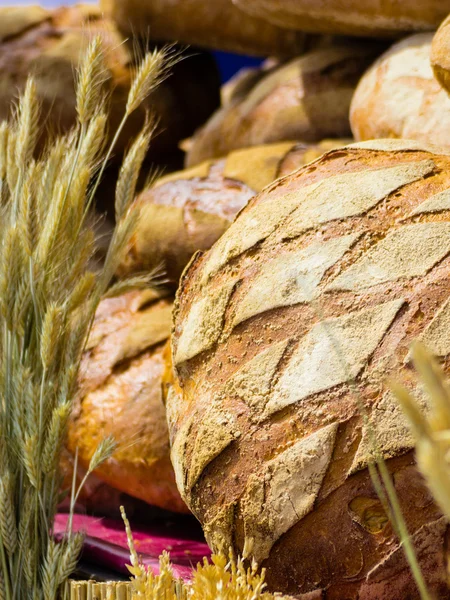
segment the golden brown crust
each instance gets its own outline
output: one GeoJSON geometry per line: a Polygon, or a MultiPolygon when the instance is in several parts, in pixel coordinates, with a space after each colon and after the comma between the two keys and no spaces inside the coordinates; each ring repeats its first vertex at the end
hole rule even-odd
{"type": "Polygon", "coordinates": [[[413,441],[402,413],[385,386],[385,377],[400,372],[407,386],[422,398],[408,356],[410,342],[422,335],[449,370],[450,342],[447,325],[450,321],[450,157],[405,140],[376,140],[333,150],[296,172],[273,183],[251,201],[212,249],[194,260],[181,281],[174,312],[173,357],[179,392],[167,398],[173,460],[181,493],[203,525],[214,548],[220,537],[241,553],[245,547],[267,570],[269,587],[288,593],[320,591],[327,600],[383,598],[390,581],[390,600],[417,598],[411,576],[401,558],[401,549],[371,483],[367,465],[372,456],[371,431],[391,473],[409,531],[417,541],[419,559],[431,589],[438,598],[449,598],[444,567],[448,530],[414,466],[413,441]],[[360,406],[367,411],[368,423],[362,422],[360,406]]]}
{"type": "Polygon", "coordinates": [[[77,447],[80,465],[86,468],[99,442],[108,435],[112,435],[118,444],[118,449],[112,458],[108,460],[95,472],[98,478],[119,490],[146,502],[170,510],[183,512],[187,510],[177,491],[169,455],[169,443],[165,411],[161,395],[161,379],[164,367],[162,355],[164,345],[170,333],[172,304],[169,300],[159,300],[151,292],[131,292],[120,297],[103,300],[99,307],[81,368],[79,399],[76,404],[69,430],[68,448],[72,455],[77,447]]]}
{"type": "Polygon", "coordinates": [[[430,52],[433,35],[425,33],[411,36],[394,45],[371,66],[362,78],[355,91],[350,110],[350,120],[353,134],[356,140],[366,140],[378,138],[407,138],[449,147],[449,140],[446,132],[450,127],[450,99],[434,77],[430,64],[430,52]]]}
{"type": "Polygon", "coordinates": [[[448,92],[450,91],[450,15],[442,23],[435,34],[432,41],[430,60],[433,71],[436,78],[444,89],[448,92]]]}
{"type": "MultiPolygon", "coordinates": [[[[39,97],[43,105],[47,129],[65,131],[75,123],[74,71],[90,36],[100,34],[104,42],[107,67],[111,75],[107,90],[111,93],[111,115],[109,130],[114,132],[122,118],[132,75],[133,52],[126,44],[112,21],[103,17],[98,7],[91,5],[78,5],[49,11],[35,7],[0,8],[0,119],[6,119],[19,92],[24,86],[27,78],[31,72],[36,80],[39,97]]],[[[129,145],[129,140],[138,133],[144,122],[146,110],[151,109],[159,119],[159,134],[154,137],[150,151],[153,157],[176,150],[178,142],[187,136],[207,118],[219,103],[219,78],[213,58],[201,52],[182,61],[174,67],[172,76],[157,89],[140,108],[130,115],[116,151],[121,152],[129,145]]]]}
{"type": "Polygon", "coordinates": [[[257,17],[251,16],[235,7],[230,0],[216,0],[206,3],[202,0],[138,0],[102,0],[101,7],[112,16],[119,26],[127,35],[136,33],[146,35],[150,32],[153,39],[163,41],[177,41],[209,48],[260,56],[294,56],[302,50],[305,38],[304,34],[290,30],[290,26],[282,28],[272,25],[257,17]]]}
{"type": "Polygon", "coordinates": [[[250,14],[257,15],[276,25],[294,28],[304,31],[363,36],[386,37],[400,37],[402,33],[435,29],[450,11],[450,2],[446,0],[410,0],[403,2],[388,0],[381,3],[377,0],[365,0],[361,3],[357,0],[328,0],[321,2],[314,0],[232,0],[236,5],[250,14]]]}
{"type": "Polygon", "coordinates": [[[328,151],[351,144],[353,140],[349,138],[344,138],[340,139],[325,139],[316,144],[309,144],[299,143],[290,149],[279,163],[277,177],[283,177],[293,172],[299,168],[318,158],[328,151]]]}
{"type": "Polygon", "coordinates": [[[176,284],[182,271],[195,251],[209,249],[228,227],[236,215],[254,194],[273,181],[277,175],[279,161],[293,146],[295,142],[284,142],[276,144],[240,150],[232,153],[223,159],[202,163],[198,166],[163,177],[150,189],[142,193],[136,201],[135,209],[140,211],[138,226],[119,269],[120,276],[151,269],[160,266],[172,284],[176,284]]]}
{"type": "Polygon", "coordinates": [[[345,137],[351,135],[348,115],[351,98],[359,78],[379,50],[370,44],[349,43],[344,45],[336,44],[317,49],[278,67],[269,70],[265,76],[252,87],[245,97],[238,96],[214,114],[208,122],[192,138],[186,161],[188,167],[208,159],[225,155],[234,149],[287,140],[299,140],[309,143],[317,142],[327,137],[345,137]]]}

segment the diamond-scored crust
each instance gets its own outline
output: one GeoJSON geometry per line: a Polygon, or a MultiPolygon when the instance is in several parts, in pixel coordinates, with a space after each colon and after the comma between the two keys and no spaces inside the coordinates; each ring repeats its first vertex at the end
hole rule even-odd
{"type": "MultiPolygon", "coordinates": [[[[225,242],[219,241],[208,254],[196,256],[185,273],[178,293],[173,332],[173,352],[179,359],[175,367],[180,396],[172,416],[175,445],[187,419],[192,423],[178,459],[183,465],[186,500],[205,527],[211,543],[216,548],[224,532],[237,551],[253,548],[253,554],[268,570],[268,585],[287,593],[327,590],[323,598],[358,598],[359,590],[376,585],[367,577],[398,545],[382,509],[378,506],[366,465],[373,454],[372,431],[393,477],[411,533],[440,517],[413,465],[413,442],[404,419],[386,391],[385,376],[401,373],[410,389],[418,394],[408,355],[410,342],[423,334],[442,354],[445,368],[450,347],[444,330],[448,319],[450,248],[444,243],[450,217],[445,201],[441,207],[435,204],[450,187],[450,157],[405,141],[379,141],[333,150],[296,172],[272,184],[252,200],[228,230],[225,242]],[[233,425],[209,453],[211,460],[200,460],[198,436],[205,437],[204,424],[212,417],[211,411],[234,416],[233,425]],[[308,248],[317,248],[317,263],[308,268],[314,294],[292,294],[302,282],[296,269],[283,271],[283,257],[308,257],[308,248]],[[311,446],[316,436],[331,431],[319,448],[329,447],[323,469],[319,452],[308,451],[309,469],[289,467],[284,457],[296,455],[296,448],[311,446]],[[316,214],[295,236],[286,233],[291,216],[314,203],[329,207],[328,219],[316,214]],[[182,341],[194,319],[203,335],[214,322],[209,342],[196,347],[182,341]],[[327,182],[337,177],[355,182],[345,192],[327,182]],[[409,233],[413,232],[421,255],[409,263],[406,254],[414,255],[409,233]],[[215,311],[198,312],[199,302],[210,302],[215,311]],[[377,172],[377,189],[366,184],[377,172]],[[191,350],[190,355],[179,354],[180,343],[191,350]],[[343,278],[358,285],[332,285],[343,278]],[[346,203],[359,209],[338,213],[346,203]],[[361,420],[361,406],[367,411],[368,423],[361,420]],[[289,210],[282,212],[280,206],[289,198],[289,210]],[[364,205],[356,193],[359,179],[364,205]],[[324,268],[320,266],[324,256],[332,256],[324,268]],[[335,243],[340,252],[325,251],[335,243]],[[434,244],[436,231],[444,242],[434,244]],[[276,300],[284,291],[286,302],[276,300]],[[274,299],[258,305],[259,298],[274,299]],[[246,305],[246,319],[239,317],[246,305]]],[[[446,598],[441,575],[426,574],[437,593],[446,598]]],[[[400,585],[391,600],[404,600],[400,585]]],[[[441,552],[442,537],[436,536],[436,553],[441,552]]],[[[405,591],[411,583],[403,576],[405,591]]]]}

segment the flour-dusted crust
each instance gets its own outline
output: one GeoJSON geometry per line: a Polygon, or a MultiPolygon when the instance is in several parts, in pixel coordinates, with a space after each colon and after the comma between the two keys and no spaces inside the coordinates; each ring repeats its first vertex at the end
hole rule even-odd
{"type": "Polygon", "coordinates": [[[357,0],[325,0],[320,2],[316,0],[232,0],[241,9],[280,26],[287,26],[305,31],[363,36],[386,37],[399,37],[402,33],[435,29],[450,11],[450,2],[446,0],[410,0],[404,1],[388,0],[381,3],[377,0],[365,0],[361,3],[357,0]]]}
{"type": "Polygon", "coordinates": [[[450,127],[450,98],[433,74],[430,57],[433,34],[424,33],[411,36],[395,44],[370,67],[359,82],[352,100],[350,112],[350,120],[353,134],[356,140],[370,140],[374,138],[403,138],[417,140],[419,143],[450,147],[450,143],[446,132],[450,127]]]}
{"type": "Polygon", "coordinates": [[[445,368],[449,370],[450,211],[445,198],[450,185],[450,156],[426,145],[405,140],[376,140],[333,150],[295,172],[271,184],[251,200],[211,251],[196,256],[182,277],[176,303],[172,343],[176,393],[167,399],[173,458],[183,465],[184,498],[206,529],[209,542],[218,549],[222,538],[266,567],[269,587],[288,593],[314,593],[326,600],[381,598],[381,572],[393,583],[389,600],[416,599],[411,575],[398,560],[402,551],[371,482],[367,466],[374,453],[373,438],[387,462],[411,534],[418,540],[418,556],[435,597],[448,598],[443,561],[447,533],[435,525],[441,517],[414,465],[413,440],[402,412],[387,388],[386,377],[400,376],[426,409],[426,399],[418,386],[408,353],[411,342],[421,336],[441,357],[445,368]],[[203,443],[211,429],[211,446],[203,443]],[[194,338],[194,328],[200,333],[201,344],[194,338]]]}
{"type": "Polygon", "coordinates": [[[172,304],[169,300],[158,298],[154,293],[137,291],[102,301],[98,309],[86,351],[83,357],[79,384],[80,390],[69,429],[68,448],[73,455],[78,448],[78,462],[86,469],[98,443],[111,434],[119,446],[113,457],[102,464],[96,472],[97,477],[116,489],[149,503],[166,509],[183,512],[187,510],[177,491],[174,474],[170,459],[169,439],[165,411],[161,394],[161,383],[164,366],[163,347],[170,333],[172,304]]]}
{"type": "Polygon", "coordinates": [[[348,116],[351,99],[357,84],[364,71],[382,50],[376,43],[334,44],[313,50],[288,62],[264,71],[264,75],[253,83],[246,93],[238,96],[217,111],[193,137],[186,158],[187,167],[208,159],[225,155],[233,150],[245,147],[288,140],[297,140],[308,143],[320,142],[324,138],[340,138],[349,137],[350,129],[348,116]]]}

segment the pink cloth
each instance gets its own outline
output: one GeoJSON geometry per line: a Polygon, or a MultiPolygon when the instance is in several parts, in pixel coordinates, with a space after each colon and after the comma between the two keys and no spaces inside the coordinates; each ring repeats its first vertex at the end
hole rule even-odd
{"type": "MultiPolygon", "coordinates": [[[[170,533],[164,530],[164,525],[155,525],[137,526],[131,523],[136,549],[144,564],[152,567],[158,572],[159,556],[165,550],[169,553],[175,576],[185,579],[190,578],[192,568],[205,557],[210,557],[210,550],[205,542],[181,533],[179,537],[171,537],[170,533]]],[[[76,514],[73,520],[73,531],[85,531],[86,538],[83,550],[83,558],[90,562],[122,574],[128,574],[126,566],[130,561],[125,529],[122,521],[106,518],[99,518],[76,514]]],[[[55,535],[60,538],[65,534],[68,514],[61,513],[56,516],[55,527],[55,535]]]]}

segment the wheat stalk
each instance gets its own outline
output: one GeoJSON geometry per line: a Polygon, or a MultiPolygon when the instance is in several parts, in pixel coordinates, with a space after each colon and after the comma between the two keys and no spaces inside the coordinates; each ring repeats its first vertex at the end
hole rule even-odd
{"type": "Polygon", "coordinates": [[[163,552],[159,560],[159,574],[155,575],[152,569],[143,565],[139,559],[135,546],[130,525],[123,507],[120,508],[126,531],[131,565],[126,565],[132,576],[129,593],[132,600],[140,598],[146,600],[274,600],[275,596],[265,592],[265,573],[264,569],[259,573],[255,562],[249,568],[242,558],[235,559],[232,552],[227,556],[223,553],[213,555],[210,562],[205,558],[193,571],[192,581],[188,583],[175,578],[170,561],[170,557],[167,552],[163,552]]]}
{"type": "Polygon", "coordinates": [[[411,357],[430,400],[429,412],[425,412],[408,389],[396,381],[390,382],[391,388],[403,409],[415,437],[417,465],[434,497],[445,515],[450,521],[450,464],[449,460],[450,444],[450,388],[443,371],[431,353],[420,343],[415,343],[411,350],[411,357]]]}
{"type": "MultiPolygon", "coordinates": [[[[60,491],[59,463],[68,421],[76,394],[77,375],[81,358],[98,303],[107,290],[136,222],[136,216],[128,210],[134,195],[138,174],[153,130],[148,124],[127,153],[118,184],[116,198],[117,227],[112,237],[104,271],[98,274],[91,271],[90,260],[95,250],[95,233],[89,209],[112,149],[105,152],[107,114],[104,110],[105,91],[109,73],[105,66],[101,37],[94,37],[89,43],[78,70],[76,97],[78,124],[65,136],[50,140],[46,148],[38,154],[40,111],[35,83],[29,80],[10,122],[0,123],[0,208],[3,214],[0,232],[0,480],[0,597],[6,600],[44,599],[54,600],[75,566],[82,543],[82,535],[72,534],[72,515],[64,541],[56,543],[51,535],[60,491]]],[[[166,54],[152,53],[152,62],[161,61],[157,77],[150,73],[134,85],[133,92],[139,100],[160,80],[166,54]]],[[[92,472],[114,452],[114,441],[106,438],[93,456],[88,472],[92,472]]],[[[72,509],[82,488],[72,489],[72,509]]]]}

